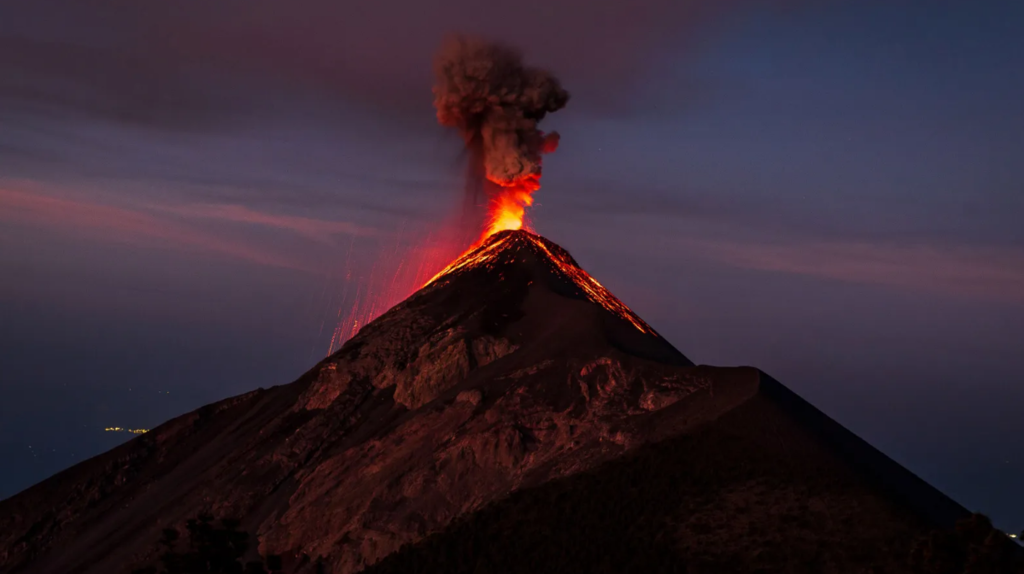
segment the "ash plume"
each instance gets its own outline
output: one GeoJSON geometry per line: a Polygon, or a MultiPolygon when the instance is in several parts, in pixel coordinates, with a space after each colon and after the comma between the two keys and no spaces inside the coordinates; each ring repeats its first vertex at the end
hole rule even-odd
{"type": "Polygon", "coordinates": [[[541,155],[556,150],[559,139],[557,132],[545,133],[538,129],[538,123],[549,113],[560,109],[566,105],[569,95],[556,78],[544,70],[523,65],[521,52],[509,47],[468,36],[450,36],[443,44],[435,60],[434,103],[440,125],[457,128],[463,136],[471,157],[470,173],[481,172],[490,181],[503,187],[515,187],[532,191],[538,188],[541,171],[541,155]]]}

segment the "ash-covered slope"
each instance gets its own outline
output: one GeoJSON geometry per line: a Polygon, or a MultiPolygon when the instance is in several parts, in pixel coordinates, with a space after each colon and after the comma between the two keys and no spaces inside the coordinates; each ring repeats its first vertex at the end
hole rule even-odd
{"type": "MultiPolygon", "coordinates": [[[[947,527],[966,515],[965,510],[826,417],[763,373],[758,392],[707,424],[698,425],[660,441],[649,443],[595,468],[520,491],[457,520],[445,530],[405,547],[366,569],[365,574],[441,574],[567,572],[607,573],[632,572],[684,572],[694,574],[733,572],[812,574],[953,572],[948,568],[918,569],[911,559],[912,550],[940,525],[947,527]]],[[[982,572],[1019,572],[1011,567],[978,570],[982,572]]]]}
{"type": "MultiPolygon", "coordinates": [[[[909,532],[933,521],[950,522],[963,510],[756,370],[696,367],[583,271],[563,249],[535,235],[520,231],[499,233],[455,263],[417,293],[370,324],[337,352],[293,383],[221,401],[171,421],[107,453],[82,463],[0,503],[0,572],[122,572],[153,559],[162,527],[177,526],[201,512],[242,519],[242,527],[258,536],[260,553],[283,555],[288,572],[313,572],[319,567],[336,574],[354,572],[515,492],[592,470],[648,444],[679,436],[699,437],[752,404],[771,404],[765,428],[792,426],[819,449],[793,477],[796,489],[816,472],[813,456],[825,457],[854,488],[842,501],[856,519],[889,525],[887,532],[909,532]]],[[[716,445],[705,440],[702,448],[715,453],[716,445]]],[[[737,464],[730,458],[707,464],[737,464]]]]}

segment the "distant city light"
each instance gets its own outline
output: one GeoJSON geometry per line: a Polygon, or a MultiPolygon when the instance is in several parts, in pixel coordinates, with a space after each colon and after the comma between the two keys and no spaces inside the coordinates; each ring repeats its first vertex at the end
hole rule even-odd
{"type": "Polygon", "coordinates": [[[110,432],[127,432],[133,434],[142,434],[146,433],[150,429],[134,429],[118,427],[108,427],[103,430],[110,432]]]}

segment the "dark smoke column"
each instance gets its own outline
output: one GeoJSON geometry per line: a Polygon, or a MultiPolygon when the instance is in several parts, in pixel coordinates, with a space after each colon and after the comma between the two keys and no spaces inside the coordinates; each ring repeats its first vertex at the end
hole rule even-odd
{"type": "Polygon", "coordinates": [[[524,66],[519,52],[511,48],[471,37],[451,36],[443,43],[435,62],[434,102],[439,123],[460,129],[470,153],[470,173],[495,184],[491,186],[488,225],[484,236],[505,229],[517,229],[522,226],[525,208],[532,204],[532,193],[540,187],[541,155],[556,150],[559,139],[557,132],[546,134],[536,127],[547,113],[557,111],[566,105],[569,95],[555,78],[546,71],[524,66]]]}

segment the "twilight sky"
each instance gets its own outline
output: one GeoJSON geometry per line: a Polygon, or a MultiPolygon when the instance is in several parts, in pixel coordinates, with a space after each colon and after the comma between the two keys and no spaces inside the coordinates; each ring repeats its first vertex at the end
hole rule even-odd
{"type": "Polygon", "coordinates": [[[574,96],[568,107],[544,123],[562,134],[561,148],[548,158],[532,221],[536,230],[567,248],[582,265],[697,363],[760,366],[859,435],[970,508],[986,512],[1006,531],[1024,528],[1024,173],[1024,5],[1018,0],[734,0],[715,3],[673,0],[525,0],[512,5],[460,0],[341,3],[324,0],[117,1],[0,1],[0,461],[0,498],[129,438],[101,430],[108,426],[152,428],[171,417],[233,394],[291,381],[327,353],[337,318],[375,278],[459,212],[463,158],[458,137],[436,125],[430,100],[431,54],[445,32],[460,31],[506,40],[523,48],[529,62],[553,69],[574,96]]]}

